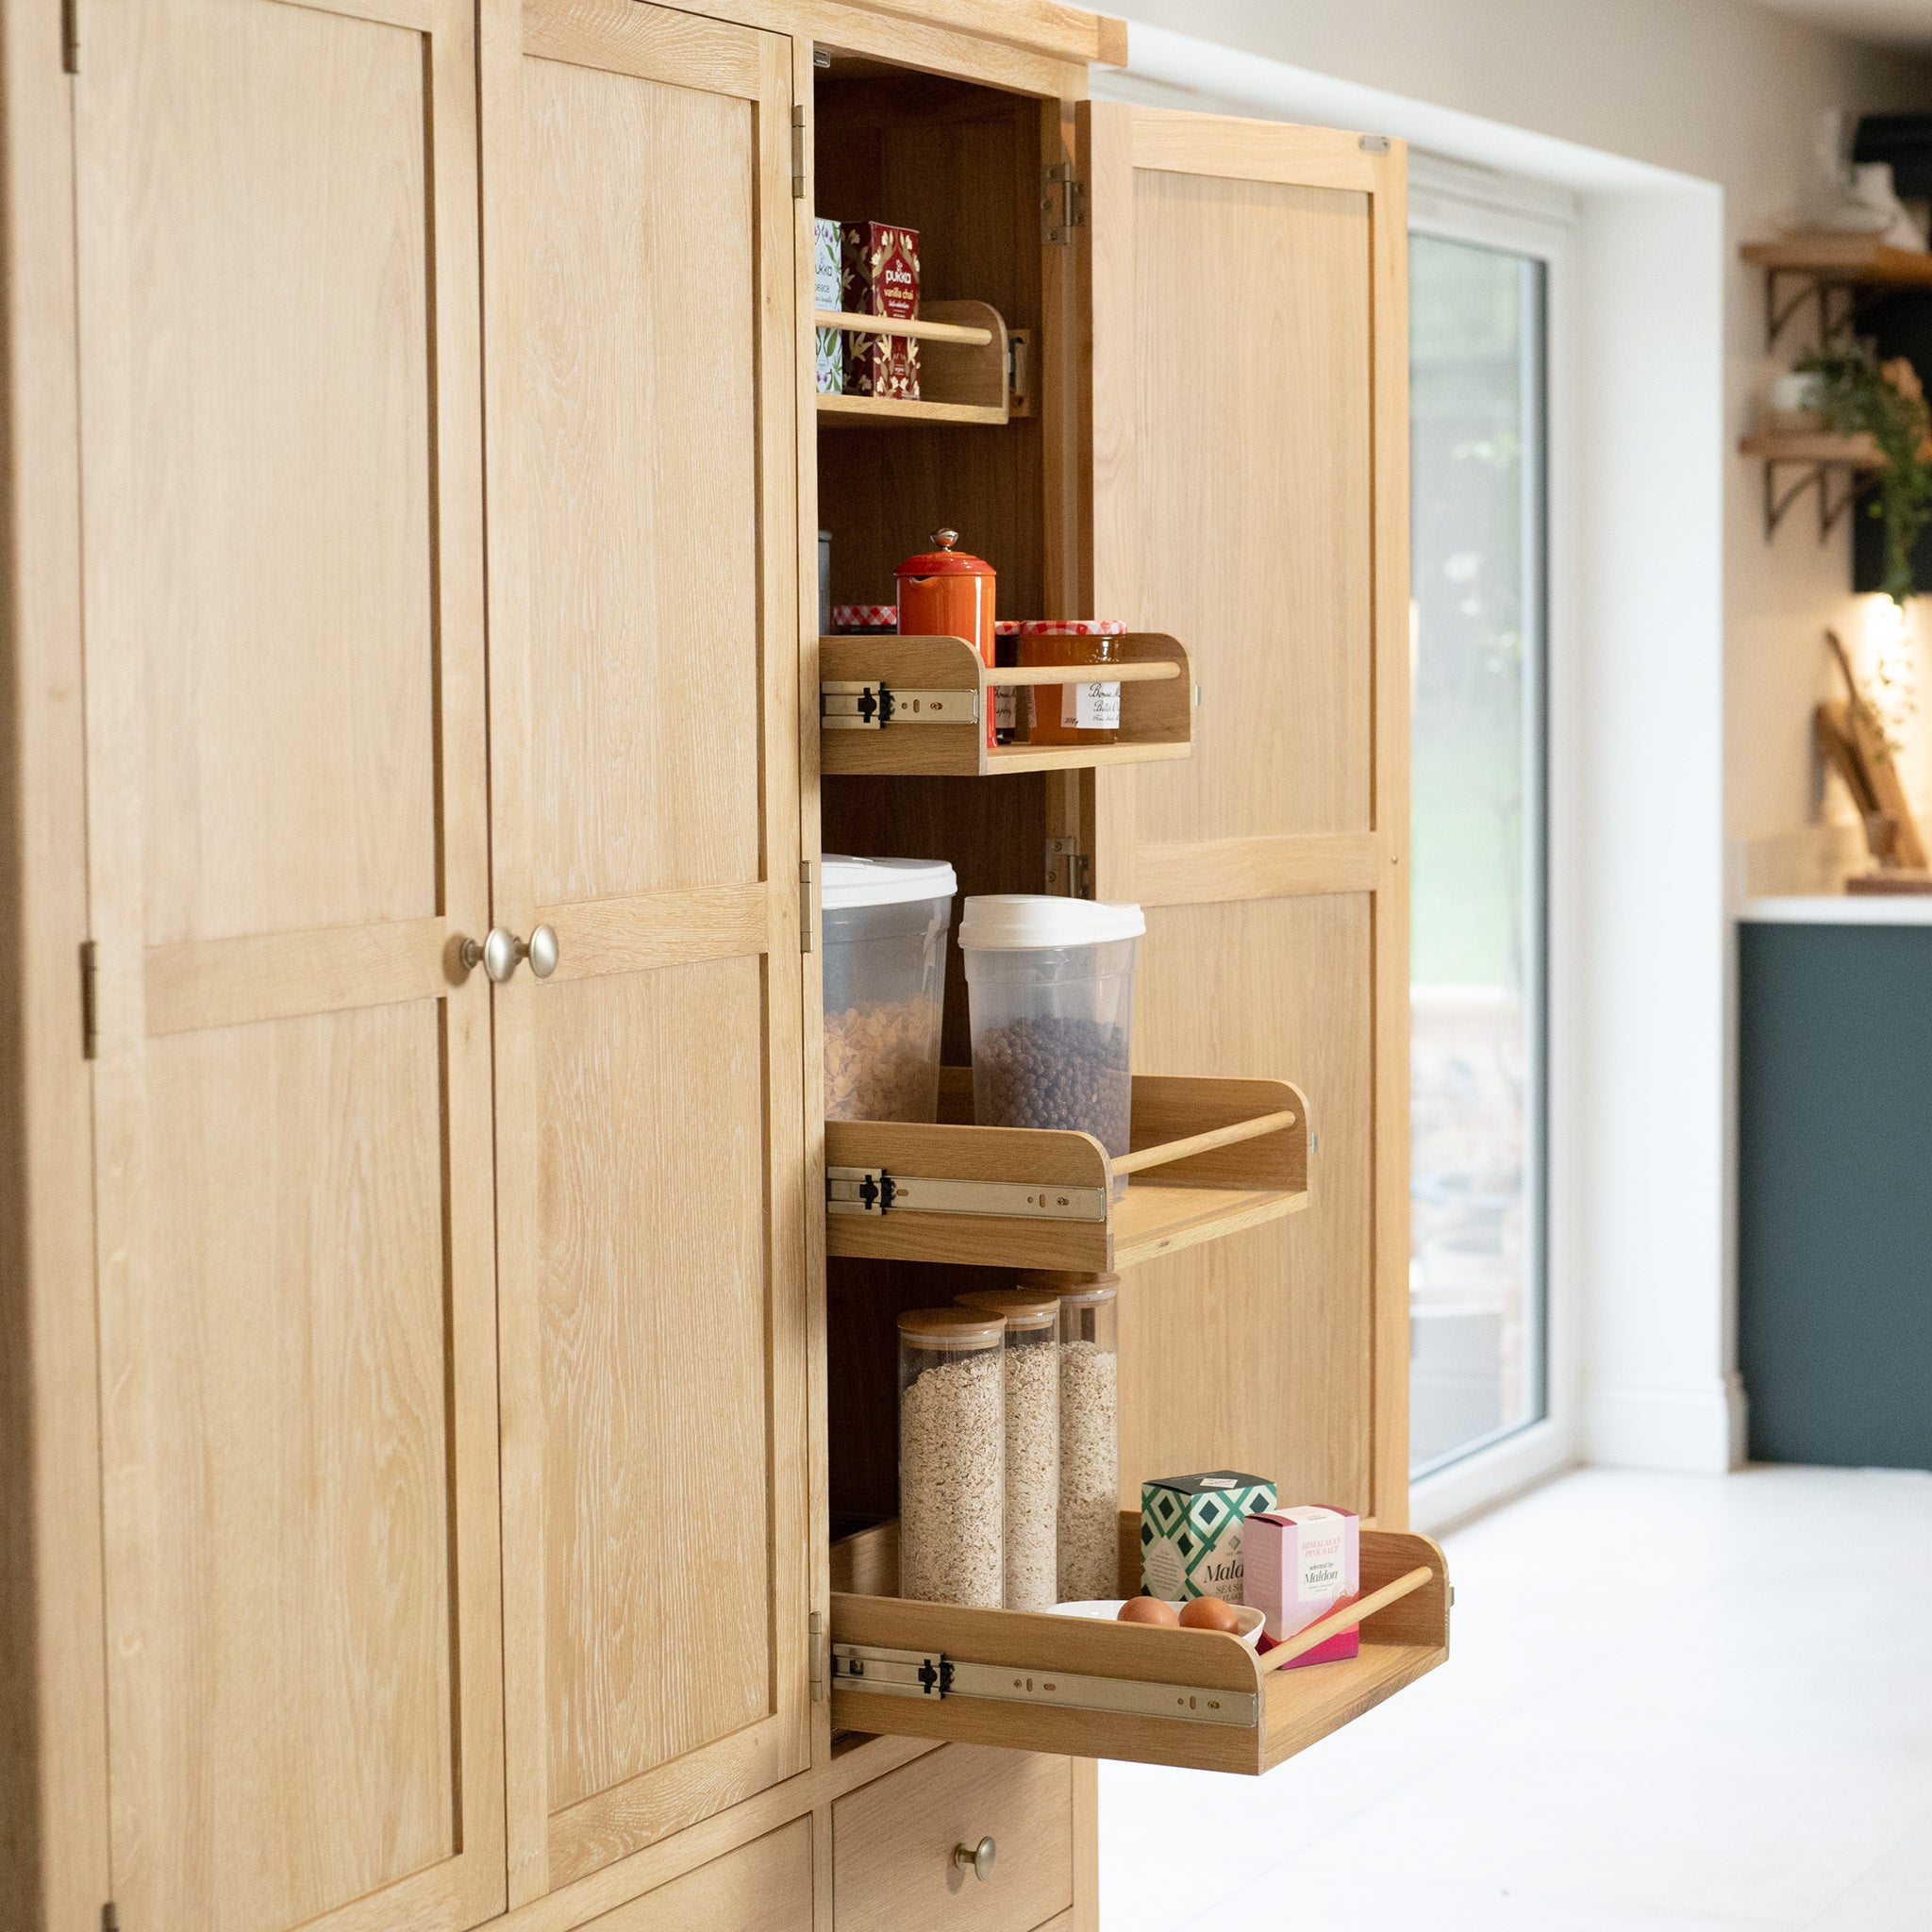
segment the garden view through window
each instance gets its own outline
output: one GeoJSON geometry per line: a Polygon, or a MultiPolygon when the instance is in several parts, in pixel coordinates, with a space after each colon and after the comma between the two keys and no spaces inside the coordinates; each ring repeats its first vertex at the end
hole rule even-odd
{"type": "Polygon", "coordinates": [[[1522,1427],[1545,1413],[1543,1217],[1543,519],[1545,266],[1527,255],[1418,233],[1411,238],[1413,629],[1411,1464],[1420,1474],[1522,1427]]]}

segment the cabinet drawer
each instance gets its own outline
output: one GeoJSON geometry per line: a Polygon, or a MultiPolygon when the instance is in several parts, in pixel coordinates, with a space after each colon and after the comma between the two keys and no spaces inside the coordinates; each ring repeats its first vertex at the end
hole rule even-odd
{"type": "Polygon", "coordinates": [[[811,1847],[809,1820],[801,1818],[684,1874],[590,1923],[583,1932],[690,1932],[692,1927],[708,1926],[729,1932],[812,1932],[811,1847]]]}
{"type": "MultiPolygon", "coordinates": [[[[1444,1661],[1448,1654],[1448,1576],[1441,1547],[1423,1536],[1364,1529],[1360,1536],[1359,1657],[1301,1669],[1272,1667],[1231,1637],[1136,1624],[913,1602],[889,1594],[897,1576],[896,1524],[888,1524],[833,1547],[832,1720],[835,1729],[1258,1774],[1329,1734],[1444,1661]]],[[[1122,1514],[1122,1594],[1139,1591],[1139,1515],[1122,1514]]],[[[1279,1654],[1284,1662],[1325,1634],[1316,1624],[1279,1654]]]]}
{"type": "Polygon", "coordinates": [[[1071,1907],[1073,1896],[1073,1768],[1066,1758],[958,1745],[933,1753],[845,1796],[833,1807],[834,1929],[838,1932],[1028,1932],[1071,1907]],[[984,1881],[954,1861],[956,1847],[974,1848],[990,1836],[998,1851],[991,1874],[984,1881]]]}

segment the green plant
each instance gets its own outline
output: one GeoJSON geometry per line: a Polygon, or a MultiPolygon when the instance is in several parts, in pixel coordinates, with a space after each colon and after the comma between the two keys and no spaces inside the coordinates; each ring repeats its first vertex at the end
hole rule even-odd
{"type": "Polygon", "coordinates": [[[1932,515],[1932,422],[1919,376],[1907,358],[1895,358],[1882,364],[1861,347],[1827,347],[1802,359],[1797,368],[1821,378],[1819,405],[1834,431],[1871,434],[1886,462],[1878,476],[1878,493],[1867,511],[1884,522],[1887,557],[1882,590],[1901,606],[1917,591],[1911,562],[1913,548],[1932,515]]]}

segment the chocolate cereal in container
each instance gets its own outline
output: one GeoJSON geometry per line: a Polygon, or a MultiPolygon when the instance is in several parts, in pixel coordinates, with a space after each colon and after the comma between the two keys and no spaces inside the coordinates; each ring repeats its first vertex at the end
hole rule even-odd
{"type": "Polygon", "coordinates": [[[825,1118],[932,1123],[937,1113],[946,940],[957,880],[946,862],[825,856],[823,883],[824,1083],[825,1118]]]}
{"type": "MultiPolygon", "coordinates": [[[[1134,964],[1145,923],[1141,908],[1051,895],[979,895],[966,899],[959,935],[969,995],[975,1120],[978,1125],[1071,1130],[1091,1134],[1116,1159],[1128,1152],[1131,1105],[1130,1043],[1134,964]]],[[[1122,1175],[1114,1183],[1117,1196],[1127,1185],[1122,1175]]]]}

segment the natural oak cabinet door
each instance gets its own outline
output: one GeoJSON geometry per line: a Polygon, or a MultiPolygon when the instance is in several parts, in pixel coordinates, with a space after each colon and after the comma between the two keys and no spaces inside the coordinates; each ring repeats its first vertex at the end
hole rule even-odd
{"type": "Polygon", "coordinates": [[[94,1080],[111,1873],[121,1924],[145,1932],[370,1932],[473,1926],[505,1905],[488,985],[457,964],[458,939],[488,927],[474,29],[468,0],[172,0],[89,7],[75,95],[90,879],[98,988],[94,1080]]]}
{"type": "Polygon", "coordinates": [[[790,40],[626,0],[491,0],[484,7],[483,177],[494,920],[521,936],[554,927],[561,964],[542,982],[524,967],[495,992],[510,1898],[519,1904],[808,1766],[807,1425],[798,841],[795,437],[798,342],[793,282],[790,40]]]}
{"type": "Polygon", "coordinates": [[[1289,1077],[1307,1095],[1314,1144],[1307,1212],[1147,1267],[1143,1293],[1123,1300],[1123,1501],[1162,1471],[1230,1464],[1275,1476],[1286,1499],[1343,1503],[1399,1529],[1407,1511],[1407,481],[1405,157],[1400,144],[1343,132],[1084,103],[1076,121],[1091,210],[1082,243],[1091,323],[1091,516],[1081,593],[1096,612],[1185,640],[1202,690],[1191,759],[1096,774],[1098,895],[1148,908],[1136,991],[1135,1062],[1152,1072],[1289,1077]]]}

